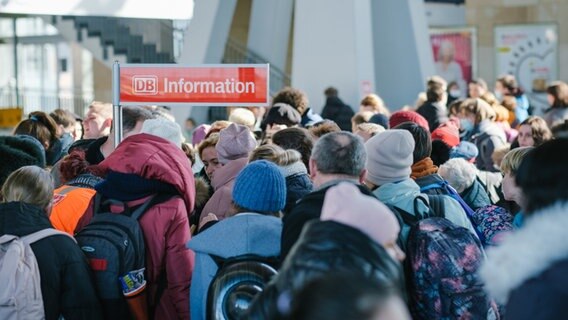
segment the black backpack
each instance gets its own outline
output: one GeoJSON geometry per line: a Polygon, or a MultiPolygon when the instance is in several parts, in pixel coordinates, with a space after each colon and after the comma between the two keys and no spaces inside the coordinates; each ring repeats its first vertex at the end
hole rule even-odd
{"type": "Polygon", "coordinates": [[[389,207],[393,212],[398,220],[401,227],[406,224],[411,227],[421,220],[434,217],[438,217],[445,218],[445,207],[443,197],[446,195],[427,195],[427,201],[423,195],[418,195],[414,200],[414,210],[415,214],[408,213],[408,212],[396,206],[389,205],[389,207]],[[419,213],[418,207],[419,203],[425,204],[429,209],[426,213],[419,213]]]}
{"type": "Polygon", "coordinates": [[[207,315],[206,319],[215,320],[235,320],[244,318],[255,296],[261,293],[270,280],[277,274],[277,269],[279,261],[279,257],[262,257],[255,255],[245,255],[224,259],[218,256],[210,255],[218,266],[218,270],[209,287],[207,301],[207,315]]]}
{"type": "MultiPolygon", "coordinates": [[[[403,226],[406,225],[410,226],[411,228],[419,222],[424,219],[436,217],[445,218],[445,214],[444,195],[431,195],[427,194],[423,195],[421,194],[414,199],[414,210],[415,214],[411,214],[405,210],[393,205],[388,205],[388,206],[394,214],[397,219],[402,230],[403,226]],[[424,213],[419,213],[418,207],[421,202],[430,209],[424,213]]],[[[399,247],[405,249],[407,244],[402,242],[402,231],[399,236],[398,243],[399,247]]]]}
{"type": "MultiPolygon", "coordinates": [[[[166,201],[174,196],[170,194],[160,194],[152,196],[142,204],[131,209],[123,202],[112,199],[103,199],[102,195],[97,193],[94,198],[93,219],[75,237],[80,247],[86,256],[94,273],[97,292],[102,304],[105,319],[130,319],[131,315],[122,290],[137,293],[143,291],[146,285],[145,266],[145,246],[144,237],[138,221],[149,208],[155,205],[166,201]],[[120,213],[113,213],[109,210],[111,205],[120,205],[125,209],[120,213]]],[[[157,295],[155,301],[159,301],[160,295],[166,287],[165,274],[160,276],[157,295]]]]}

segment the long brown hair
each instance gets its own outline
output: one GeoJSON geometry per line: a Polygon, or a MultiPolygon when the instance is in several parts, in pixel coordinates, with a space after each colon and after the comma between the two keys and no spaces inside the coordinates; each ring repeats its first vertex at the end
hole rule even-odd
{"type": "Polygon", "coordinates": [[[43,144],[46,150],[52,146],[54,141],[59,137],[57,131],[57,125],[55,121],[49,115],[44,112],[36,111],[32,112],[28,115],[28,119],[23,120],[18,124],[14,130],[14,134],[18,134],[29,135],[34,137],[43,144]]]}

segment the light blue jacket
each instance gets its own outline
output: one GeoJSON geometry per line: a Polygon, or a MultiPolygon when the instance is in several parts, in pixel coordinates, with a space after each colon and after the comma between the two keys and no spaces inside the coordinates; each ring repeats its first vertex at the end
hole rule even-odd
{"type": "MultiPolygon", "coordinates": [[[[413,180],[409,178],[400,182],[389,183],[379,187],[372,192],[380,201],[388,205],[397,207],[411,214],[415,214],[414,208],[415,198],[421,194],[419,185],[413,180]]],[[[449,196],[442,196],[444,199],[445,212],[446,218],[455,224],[467,228],[475,235],[475,230],[463,209],[458,202],[449,196]]],[[[404,225],[401,231],[403,246],[407,242],[410,226],[404,225]]],[[[424,203],[418,202],[418,209],[420,213],[426,213],[429,209],[424,203]]],[[[425,193],[424,198],[429,199],[425,193]]]]}
{"type": "Polygon", "coordinates": [[[278,257],[280,253],[280,243],[282,227],[281,219],[254,213],[242,213],[235,216],[222,220],[196,236],[188,242],[188,247],[195,252],[195,262],[190,291],[190,312],[192,320],[200,320],[205,319],[207,310],[207,297],[210,284],[217,273],[218,267],[210,255],[214,255],[225,259],[246,254],[252,254],[264,257],[278,257]]]}

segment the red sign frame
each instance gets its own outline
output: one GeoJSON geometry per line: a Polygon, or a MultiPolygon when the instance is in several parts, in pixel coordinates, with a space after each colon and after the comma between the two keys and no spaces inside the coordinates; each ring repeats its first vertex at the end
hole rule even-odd
{"type": "Polygon", "coordinates": [[[120,64],[118,68],[119,72],[119,105],[174,105],[179,104],[199,106],[269,106],[269,64],[229,64],[192,66],[172,64],[120,64]]]}

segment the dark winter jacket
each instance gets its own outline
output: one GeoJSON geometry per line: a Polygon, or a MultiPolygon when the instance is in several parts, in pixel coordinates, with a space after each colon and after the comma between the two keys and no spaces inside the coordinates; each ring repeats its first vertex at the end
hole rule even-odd
{"type": "MultiPolygon", "coordinates": [[[[79,319],[102,319],[100,304],[93,284],[91,272],[86,259],[81,250],[72,239],[66,236],[59,235],[48,237],[30,245],[35,255],[39,267],[41,282],[41,288],[45,313],[47,320],[56,320],[63,316],[66,320],[79,319]]],[[[0,203],[0,235],[10,234],[18,236],[25,236],[38,231],[52,227],[44,210],[36,206],[17,202],[0,203]]]]}
{"type": "Polygon", "coordinates": [[[313,184],[308,175],[306,168],[302,162],[299,161],[288,166],[280,167],[282,173],[286,180],[286,204],[283,211],[285,215],[289,213],[299,200],[308,194],[313,190],[313,184]]]}
{"type": "Polygon", "coordinates": [[[434,102],[425,102],[421,107],[417,109],[417,113],[421,115],[428,121],[430,132],[432,132],[442,124],[446,123],[449,119],[448,116],[448,112],[446,106],[438,102],[432,103],[434,102]]]}
{"type": "Polygon", "coordinates": [[[402,291],[404,285],[401,265],[390,257],[382,246],[357,229],[332,221],[314,221],[307,224],[300,239],[293,249],[281,268],[279,273],[255,300],[249,311],[250,319],[280,319],[282,315],[289,312],[289,307],[298,291],[307,283],[320,277],[329,272],[337,272],[346,271],[358,273],[374,280],[389,284],[402,291]]]}
{"type": "MultiPolygon", "coordinates": [[[[319,220],[326,192],[332,186],[346,180],[337,180],[323,186],[307,195],[298,202],[293,208],[290,213],[283,217],[283,226],[281,246],[281,262],[285,259],[292,247],[297,241],[306,223],[312,220],[319,220]]],[[[366,186],[357,185],[362,193],[369,196],[373,196],[366,186]]]]}
{"type": "Polygon", "coordinates": [[[306,128],[312,126],[317,123],[323,120],[323,118],[319,115],[313,112],[312,108],[308,108],[304,113],[302,116],[301,122],[301,126],[306,128]]]}
{"type": "Polygon", "coordinates": [[[565,319],[568,312],[568,279],[567,275],[568,263],[568,203],[560,203],[535,213],[527,218],[522,228],[507,236],[500,246],[488,250],[488,258],[481,270],[481,274],[488,292],[500,302],[506,304],[505,319],[526,320],[532,319],[545,320],[565,319]]]}
{"type": "Polygon", "coordinates": [[[351,119],[354,115],[354,111],[350,106],[345,104],[340,98],[336,97],[328,97],[327,99],[321,115],[324,119],[328,119],[333,121],[337,123],[340,128],[345,131],[351,131],[351,119]]]}

